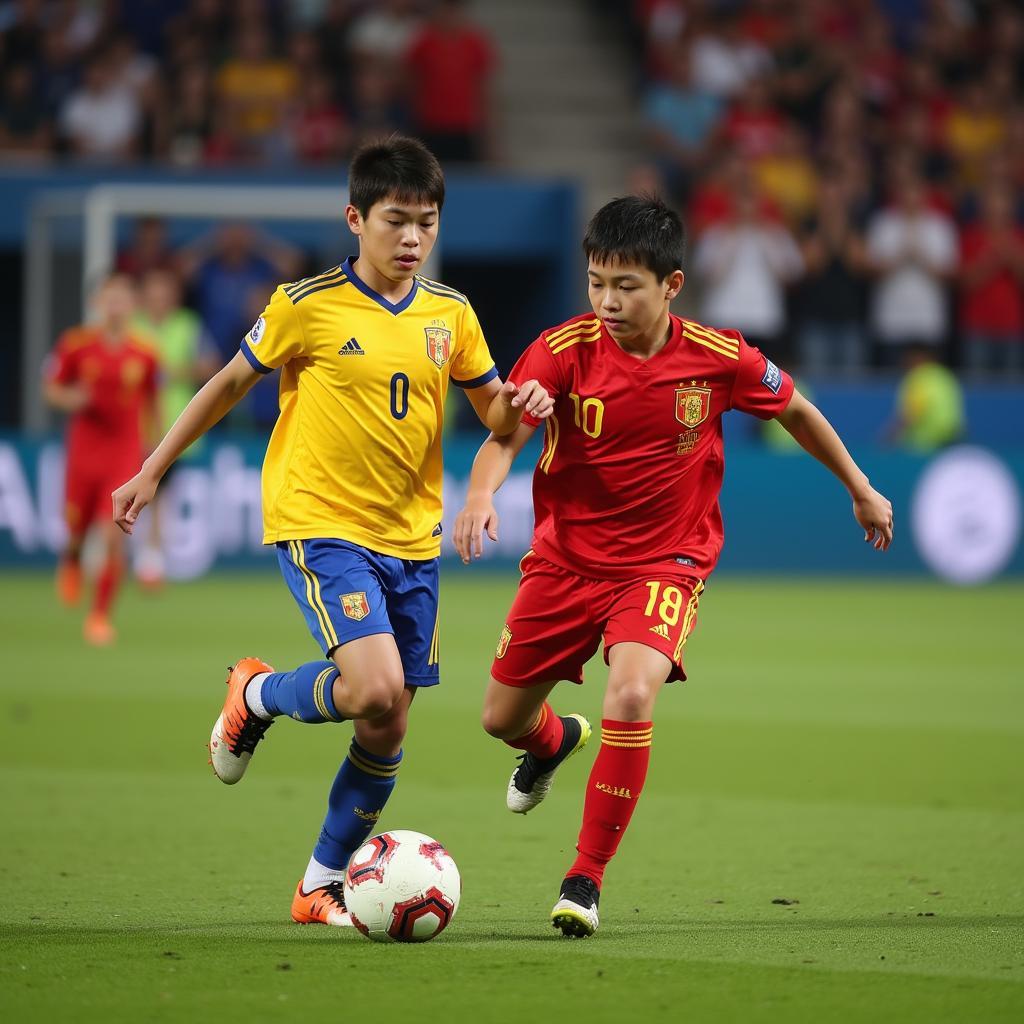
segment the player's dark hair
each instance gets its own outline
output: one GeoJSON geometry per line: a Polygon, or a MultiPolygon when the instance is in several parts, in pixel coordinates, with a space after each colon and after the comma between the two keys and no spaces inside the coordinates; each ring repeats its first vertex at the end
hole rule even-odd
{"type": "Polygon", "coordinates": [[[127,285],[132,291],[136,291],[136,280],[124,270],[114,269],[103,271],[89,278],[86,290],[88,295],[95,296],[110,284],[119,282],[127,285]]]}
{"type": "Polygon", "coordinates": [[[349,200],[365,218],[374,204],[389,197],[404,203],[436,204],[440,213],[446,195],[443,171],[437,159],[423,143],[413,138],[394,134],[385,138],[369,142],[359,147],[351,161],[349,171],[349,200]]]}
{"type": "Polygon", "coordinates": [[[582,245],[587,258],[599,263],[638,264],[652,271],[659,280],[665,280],[673,271],[682,269],[685,246],[685,233],[680,217],[657,196],[645,194],[614,199],[598,210],[589,223],[582,245]]]}

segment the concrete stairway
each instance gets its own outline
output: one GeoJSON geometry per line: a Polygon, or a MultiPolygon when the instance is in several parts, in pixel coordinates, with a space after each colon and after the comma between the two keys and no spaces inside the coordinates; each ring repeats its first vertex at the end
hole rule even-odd
{"type": "Polygon", "coordinates": [[[475,20],[490,32],[499,51],[501,63],[494,87],[497,146],[501,163],[515,171],[574,178],[582,185],[581,214],[584,218],[611,196],[623,193],[629,170],[638,162],[641,153],[637,117],[628,55],[602,20],[595,17],[585,0],[476,0],[469,8],[475,20]]]}

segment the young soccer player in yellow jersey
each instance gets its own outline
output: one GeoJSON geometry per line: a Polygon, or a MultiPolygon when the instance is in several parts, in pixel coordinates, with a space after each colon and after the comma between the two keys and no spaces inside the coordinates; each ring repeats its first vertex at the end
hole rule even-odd
{"type": "Polygon", "coordinates": [[[192,442],[222,418],[263,374],[281,366],[280,411],[264,461],[262,488],[265,542],[275,544],[282,572],[326,658],[280,674],[258,658],[243,658],[229,671],[227,699],[210,738],[213,771],[228,785],[240,780],[262,735],[279,715],[307,723],[354,721],[354,740],[330,791],[326,821],[292,905],[292,918],[301,923],[349,924],[341,886],[347,861],[371,831],[395,784],[410,705],[418,688],[439,682],[438,581],[441,517],[443,407],[449,382],[464,389],[482,422],[498,436],[515,431],[525,410],[543,419],[554,404],[535,380],[517,385],[500,381],[476,317],[466,298],[456,290],[416,275],[435,243],[444,195],[444,176],[434,156],[417,140],[395,136],[360,148],[350,166],[347,224],[359,240],[359,256],[316,277],[278,287],[231,362],[198,393],[136,476],[112,494],[115,521],[129,534],[169,466],[192,442]]]}

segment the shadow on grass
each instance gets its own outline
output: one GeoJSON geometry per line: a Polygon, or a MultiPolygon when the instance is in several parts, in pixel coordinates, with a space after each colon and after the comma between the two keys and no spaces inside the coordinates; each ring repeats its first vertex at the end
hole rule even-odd
{"type": "MultiPolygon", "coordinates": [[[[240,939],[248,946],[280,947],[281,943],[366,942],[354,929],[313,928],[275,921],[262,922],[242,921],[197,925],[147,923],[103,926],[40,922],[34,923],[0,922],[0,947],[42,943],[67,946],[129,942],[164,944],[176,941],[240,939]]],[[[820,919],[791,914],[778,920],[642,919],[607,923],[600,933],[599,945],[635,943],[638,936],[650,938],[749,932],[756,933],[762,942],[766,932],[784,936],[799,933],[842,931],[880,932],[919,929],[972,932],[978,930],[1019,931],[1024,928],[1024,914],[919,917],[915,915],[820,919]]],[[[510,943],[584,945],[589,943],[569,942],[554,929],[517,919],[500,928],[493,924],[456,926],[437,941],[445,946],[504,946],[510,943]]]]}

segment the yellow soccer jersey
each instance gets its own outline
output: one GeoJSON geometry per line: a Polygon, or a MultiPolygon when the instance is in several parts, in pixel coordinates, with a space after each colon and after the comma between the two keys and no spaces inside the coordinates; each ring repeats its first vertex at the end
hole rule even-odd
{"type": "Polygon", "coordinates": [[[442,435],[445,398],[449,381],[464,388],[479,387],[498,375],[476,316],[465,297],[452,288],[417,277],[407,298],[393,305],[357,277],[349,261],[322,275],[277,288],[263,313],[242,342],[241,351],[256,370],[264,373],[281,366],[280,414],[269,443],[263,467],[262,492],[265,543],[321,537],[343,539],[386,555],[425,560],[439,555],[442,511],[442,435]]]}

